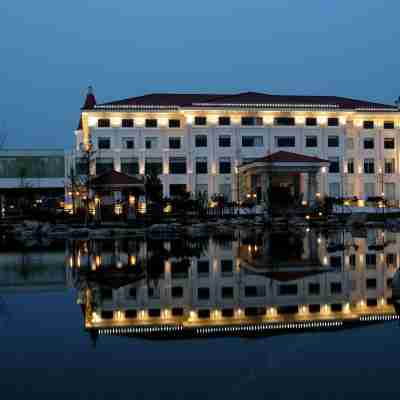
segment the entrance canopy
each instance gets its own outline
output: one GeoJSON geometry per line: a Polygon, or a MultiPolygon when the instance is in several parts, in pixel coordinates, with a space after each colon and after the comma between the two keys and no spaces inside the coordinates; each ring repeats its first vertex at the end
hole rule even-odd
{"type": "Polygon", "coordinates": [[[135,188],[139,189],[144,190],[144,182],[143,180],[130,175],[125,174],[114,170],[111,170],[97,176],[91,180],[91,187],[96,190],[104,190],[121,191],[125,189],[131,189],[135,188]]]}
{"type": "Polygon", "coordinates": [[[320,168],[329,166],[329,161],[321,158],[310,156],[284,151],[279,151],[269,155],[250,161],[239,166],[239,172],[243,173],[250,171],[262,170],[263,171],[267,170],[271,171],[276,170],[283,172],[319,172],[320,168]]]}
{"type": "Polygon", "coordinates": [[[320,195],[318,190],[317,175],[321,169],[329,166],[329,161],[321,158],[284,151],[278,151],[267,156],[255,159],[239,166],[238,171],[245,183],[245,193],[246,197],[256,197],[258,201],[264,200],[273,203],[281,204],[283,199],[286,199],[288,204],[292,203],[296,199],[303,202],[305,195],[309,204],[313,204],[317,195],[320,195]],[[269,197],[270,189],[274,189],[269,197]]]}

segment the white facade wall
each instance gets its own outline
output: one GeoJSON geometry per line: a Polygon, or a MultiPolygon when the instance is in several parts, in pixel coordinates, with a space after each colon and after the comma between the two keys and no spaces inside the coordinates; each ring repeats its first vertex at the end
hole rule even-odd
{"type": "MultiPolygon", "coordinates": [[[[295,112],[289,115],[295,117],[296,122],[295,126],[275,126],[273,120],[274,116],[257,113],[249,114],[233,112],[229,115],[229,109],[218,113],[211,111],[207,113],[181,110],[175,114],[156,112],[144,116],[138,112],[123,113],[110,111],[95,111],[88,111],[88,131],[95,150],[95,157],[102,159],[109,158],[113,160],[114,169],[120,170],[122,158],[137,158],[139,162],[139,173],[144,175],[145,161],[149,158],[161,159],[163,164],[163,172],[160,177],[163,184],[165,197],[170,195],[170,184],[185,184],[187,190],[195,193],[197,188],[207,187],[209,195],[219,193],[229,185],[232,199],[236,200],[238,180],[235,167],[247,159],[257,158],[282,150],[327,159],[338,158],[340,165],[340,173],[331,173],[323,171],[318,175],[318,191],[322,196],[332,194],[343,197],[356,196],[362,200],[368,195],[365,184],[372,184],[375,196],[380,196],[385,189],[394,190],[396,200],[400,199],[400,128],[400,116],[398,112],[357,114],[356,112],[345,112],[327,116],[339,118],[339,126],[328,128],[326,112],[322,117],[315,113],[311,115],[319,120],[317,126],[306,126],[304,112],[299,117],[295,112]],[[186,157],[187,174],[171,174],[169,170],[169,160],[174,157],[186,157]],[[262,116],[264,121],[262,126],[241,126],[241,116],[262,116]],[[262,146],[242,147],[243,136],[262,136],[262,146]],[[208,163],[208,174],[196,174],[196,160],[200,157],[206,158],[208,163]],[[291,136],[295,137],[295,147],[278,147],[277,137],[291,136]],[[221,174],[219,170],[220,158],[231,159],[231,174],[221,174]],[[364,174],[364,159],[374,159],[375,173],[364,174]],[[395,159],[395,174],[385,173],[384,159],[395,159]],[[99,138],[111,138],[111,149],[101,150],[97,148],[99,138]],[[181,149],[169,149],[169,137],[181,137],[181,149]],[[193,121],[195,115],[207,116],[207,126],[194,126],[193,121]],[[231,116],[231,126],[218,126],[218,115],[231,116]],[[219,147],[219,138],[222,134],[231,137],[231,147],[219,147]],[[207,135],[207,147],[196,147],[195,140],[197,135],[207,135]],[[121,128],[121,118],[134,118],[135,128],[121,128]],[[144,118],[158,119],[158,128],[144,128],[144,118]],[[158,147],[150,150],[145,147],[146,138],[158,138],[158,147]],[[111,128],[97,128],[98,118],[110,118],[111,128]],[[317,136],[318,147],[306,147],[306,136],[317,136]],[[134,149],[123,149],[123,138],[134,138],[134,149]],[[395,138],[395,149],[384,149],[384,138],[395,138]],[[168,119],[181,119],[181,128],[168,128],[168,119]],[[365,149],[363,144],[366,137],[374,137],[374,149],[365,149]],[[330,147],[328,144],[330,136],[339,136],[339,147],[330,147]],[[383,121],[394,121],[396,129],[383,129],[383,121]],[[364,129],[362,123],[367,120],[374,121],[374,129],[364,129]],[[347,164],[349,159],[354,159],[354,173],[348,173],[347,164]],[[348,138],[353,140],[353,147],[349,146],[348,138]],[[390,182],[396,186],[390,188],[390,182]]],[[[76,150],[74,156],[79,157],[79,150],[84,138],[82,131],[76,131],[76,150]]],[[[303,186],[307,187],[307,177],[304,173],[303,186]]]]}

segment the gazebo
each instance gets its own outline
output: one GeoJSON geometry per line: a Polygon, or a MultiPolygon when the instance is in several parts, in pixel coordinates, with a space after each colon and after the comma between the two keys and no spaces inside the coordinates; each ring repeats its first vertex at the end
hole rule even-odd
{"type": "Polygon", "coordinates": [[[122,215],[124,210],[128,211],[128,217],[129,215],[129,211],[135,212],[138,207],[138,202],[139,196],[144,195],[145,191],[145,184],[144,180],[131,175],[119,172],[114,170],[110,170],[91,179],[90,186],[92,192],[92,196],[95,200],[96,215],[98,210],[111,209],[111,214],[122,215]]]}
{"type": "Polygon", "coordinates": [[[294,198],[304,196],[310,205],[314,203],[317,196],[318,190],[317,176],[322,168],[327,168],[329,165],[329,161],[321,158],[284,151],[279,151],[269,155],[244,163],[238,167],[238,171],[244,180],[245,184],[245,193],[241,193],[242,198],[251,195],[255,197],[259,200],[267,201],[269,193],[273,190],[285,190],[294,198]]]}

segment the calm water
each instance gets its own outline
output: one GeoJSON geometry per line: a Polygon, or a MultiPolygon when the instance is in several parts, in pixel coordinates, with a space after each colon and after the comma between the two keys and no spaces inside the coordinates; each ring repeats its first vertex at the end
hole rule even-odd
{"type": "Polygon", "coordinates": [[[272,336],[265,332],[252,337],[227,333],[224,337],[196,334],[186,338],[172,333],[156,341],[157,333],[141,336],[127,335],[128,330],[143,327],[181,326],[189,330],[260,325],[279,321],[287,323],[352,320],[364,315],[395,315],[391,298],[391,280],[398,267],[400,235],[382,231],[326,233],[301,231],[283,234],[251,230],[227,231],[223,234],[197,241],[172,239],[143,242],[131,240],[81,240],[48,244],[31,243],[31,247],[22,249],[10,241],[3,242],[0,260],[0,386],[3,399],[20,399],[39,394],[41,399],[66,398],[110,399],[114,398],[241,398],[245,395],[260,398],[273,394],[282,398],[375,398],[378,393],[399,393],[397,374],[400,357],[398,321],[391,321],[368,325],[357,325],[353,328],[321,331],[286,330],[284,335],[272,336]]]}

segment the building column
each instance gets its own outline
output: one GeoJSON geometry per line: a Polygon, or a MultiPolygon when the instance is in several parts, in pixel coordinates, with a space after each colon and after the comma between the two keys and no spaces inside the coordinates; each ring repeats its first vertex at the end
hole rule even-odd
{"type": "Polygon", "coordinates": [[[262,196],[262,200],[265,202],[269,201],[268,200],[268,193],[270,185],[270,177],[268,172],[264,172],[261,174],[261,178],[262,196]]]}
{"type": "Polygon", "coordinates": [[[309,204],[309,205],[313,205],[315,203],[317,188],[317,179],[316,172],[309,172],[308,175],[308,181],[307,196],[307,200],[309,204]]]}

